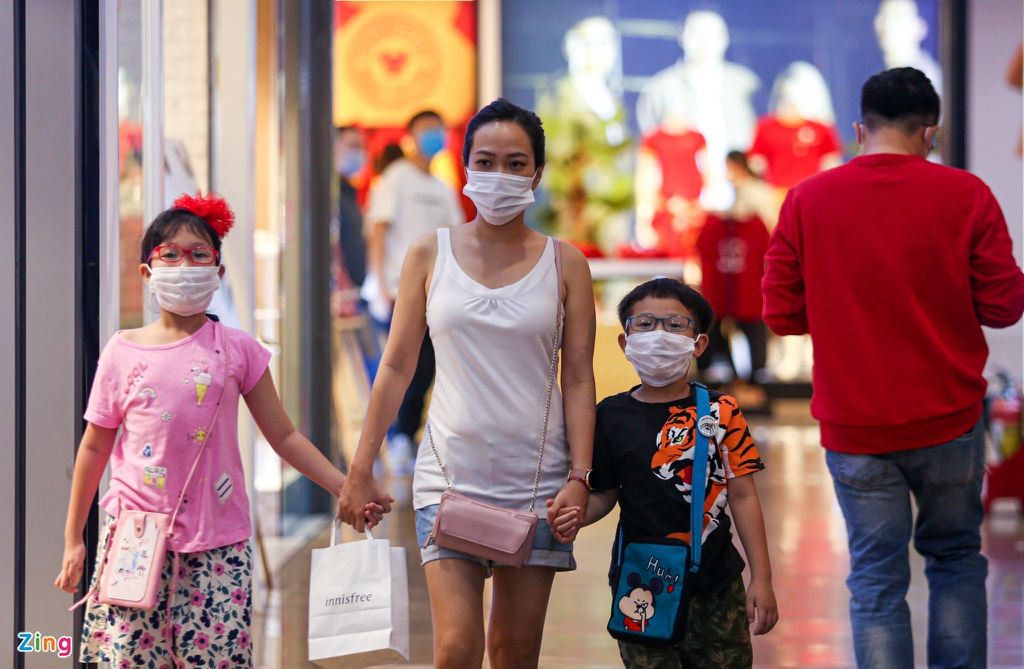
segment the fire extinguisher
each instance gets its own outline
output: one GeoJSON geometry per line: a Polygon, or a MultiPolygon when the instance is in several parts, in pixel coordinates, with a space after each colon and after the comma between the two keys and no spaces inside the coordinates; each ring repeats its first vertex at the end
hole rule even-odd
{"type": "Polygon", "coordinates": [[[1021,449],[1022,443],[1022,412],[1021,391],[1013,382],[1009,375],[1002,373],[997,375],[1002,386],[998,393],[991,401],[991,426],[995,443],[1003,459],[1008,459],[1021,449]]]}

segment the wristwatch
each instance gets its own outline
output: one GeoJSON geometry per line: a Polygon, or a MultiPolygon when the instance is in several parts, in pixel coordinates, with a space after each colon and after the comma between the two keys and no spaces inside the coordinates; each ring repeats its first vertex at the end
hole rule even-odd
{"type": "Polygon", "coordinates": [[[567,476],[566,481],[575,480],[579,481],[585,485],[588,490],[592,491],[593,489],[590,481],[590,477],[593,470],[591,469],[584,469],[571,469],[567,476]]]}

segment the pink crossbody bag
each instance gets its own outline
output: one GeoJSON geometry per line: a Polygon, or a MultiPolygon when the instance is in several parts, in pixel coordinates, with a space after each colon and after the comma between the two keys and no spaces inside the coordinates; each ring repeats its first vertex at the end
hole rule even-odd
{"type": "MultiPolygon", "coordinates": [[[[95,594],[99,603],[150,610],[155,609],[159,600],[161,577],[168,545],[174,556],[171,585],[166,604],[166,626],[171,629],[171,603],[178,583],[179,559],[173,528],[187,489],[216,424],[227,388],[230,357],[226,333],[222,324],[215,323],[225,355],[224,387],[209,428],[183,487],[173,513],[169,514],[129,509],[122,505],[108,535],[103,556],[99,563],[97,578],[92,588],[68,610],[79,607],[95,594]]],[[[173,655],[173,632],[169,636],[173,655]]]]}
{"type": "Polygon", "coordinates": [[[528,562],[539,520],[534,510],[538,490],[549,417],[553,385],[556,376],[563,318],[561,257],[559,241],[553,238],[558,292],[556,311],[556,325],[538,458],[538,463],[529,511],[515,510],[478,501],[455,491],[439,457],[428,422],[426,429],[429,442],[448,489],[442,494],[434,526],[423,547],[432,541],[438,546],[484,558],[503,565],[521,567],[528,562]]]}

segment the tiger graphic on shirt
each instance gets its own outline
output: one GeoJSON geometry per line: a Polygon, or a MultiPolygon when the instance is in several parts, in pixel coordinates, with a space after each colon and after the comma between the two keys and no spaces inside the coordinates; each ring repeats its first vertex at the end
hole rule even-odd
{"type": "MultiPolygon", "coordinates": [[[[712,437],[705,490],[702,542],[718,527],[727,502],[727,478],[732,478],[732,473],[745,470],[749,456],[758,459],[754,442],[744,420],[733,422],[732,417],[740,411],[733,397],[724,395],[710,402],[709,412],[717,427],[712,437]]],[[[693,479],[693,462],[697,428],[697,412],[695,406],[670,408],[668,417],[657,436],[657,449],[651,461],[652,472],[659,480],[672,482],[684,499],[690,501],[693,479]]],[[[667,535],[690,543],[690,531],[667,535]]]]}

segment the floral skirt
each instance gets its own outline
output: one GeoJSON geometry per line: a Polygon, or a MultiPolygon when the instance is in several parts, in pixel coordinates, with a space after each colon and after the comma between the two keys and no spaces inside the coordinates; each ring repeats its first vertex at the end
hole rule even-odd
{"type": "MultiPolygon", "coordinates": [[[[252,666],[251,618],[252,610],[252,573],[251,546],[247,540],[239,543],[195,553],[180,554],[179,579],[172,603],[173,639],[178,656],[187,666],[220,669],[252,666]]],[[[98,603],[95,596],[86,603],[80,662],[110,662],[113,668],[171,669],[173,663],[166,626],[166,605],[174,561],[172,552],[168,552],[161,578],[162,590],[158,606],[153,611],[98,603]]],[[[112,518],[104,525],[99,544],[104,547],[112,522],[112,518]]],[[[96,562],[97,567],[102,554],[100,549],[96,562]]]]}

